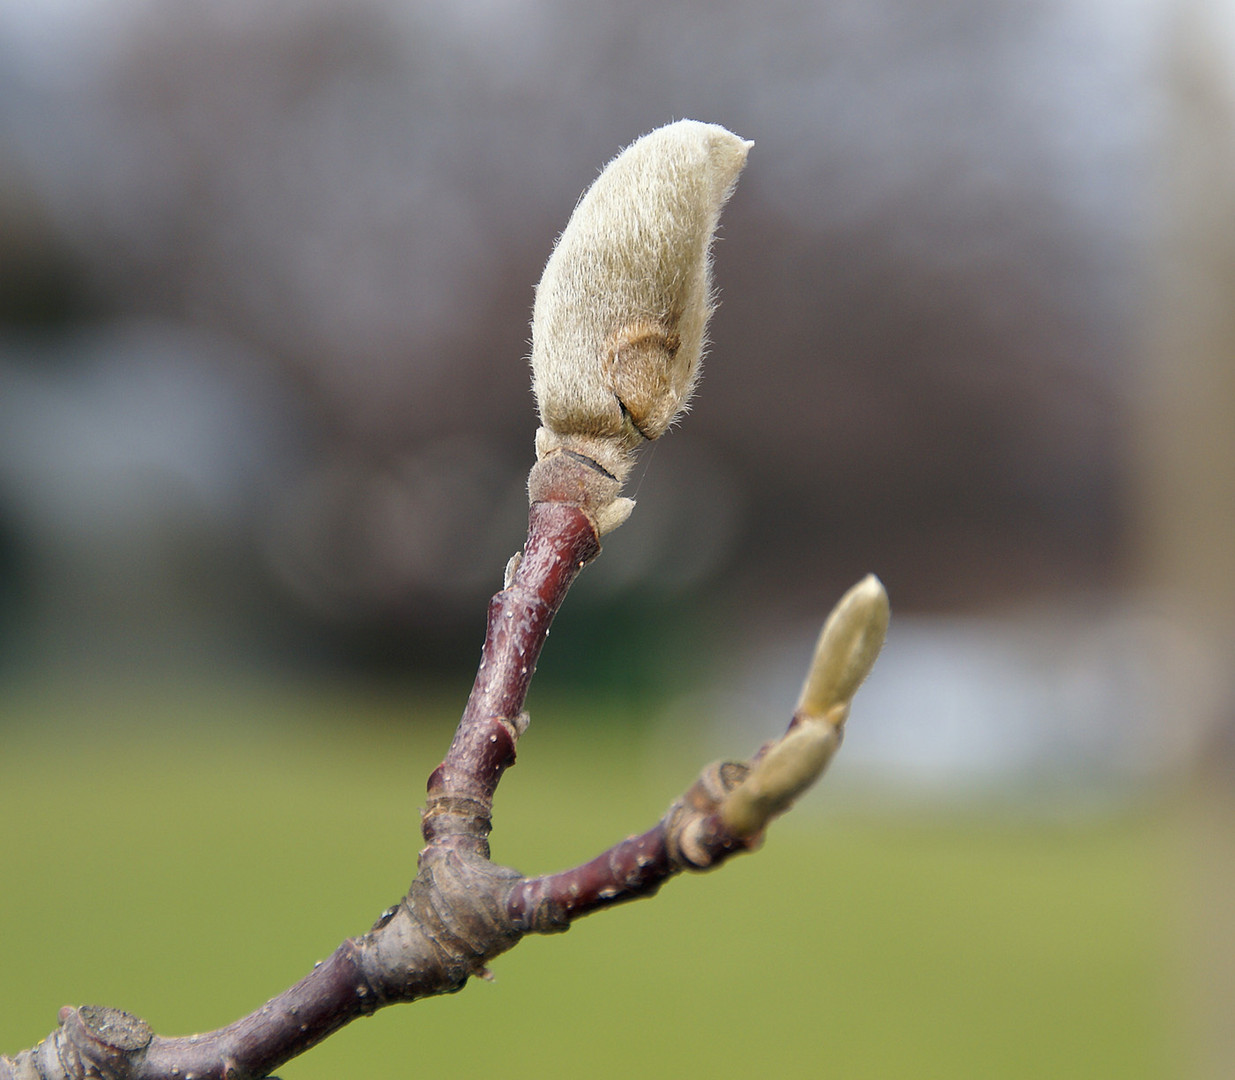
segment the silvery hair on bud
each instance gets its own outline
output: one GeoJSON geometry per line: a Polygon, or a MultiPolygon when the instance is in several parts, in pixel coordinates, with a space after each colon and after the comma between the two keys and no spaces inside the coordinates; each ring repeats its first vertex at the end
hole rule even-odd
{"type": "Polygon", "coordinates": [[[751,145],[720,126],[685,120],[662,127],[636,141],[609,164],[579,202],[544,271],[534,304],[532,357],[533,383],[543,426],[537,437],[538,458],[563,448],[586,454],[621,481],[630,468],[630,452],[641,443],[661,436],[686,405],[697,378],[712,303],[709,249],[721,210],[732,191],[751,145]]]}

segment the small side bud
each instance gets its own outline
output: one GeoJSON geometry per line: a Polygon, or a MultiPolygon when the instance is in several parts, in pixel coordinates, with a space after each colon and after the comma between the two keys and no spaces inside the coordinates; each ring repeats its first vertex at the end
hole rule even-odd
{"type": "Polygon", "coordinates": [[[748,837],[759,833],[772,818],[788,809],[799,794],[811,786],[823,772],[841,742],[840,727],[808,722],[795,727],[770,747],[754,766],[746,780],[731,792],[719,811],[727,828],[737,836],[748,837]]]}
{"type": "Polygon", "coordinates": [[[790,729],[782,738],[768,746],[754,762],[746,778],[728,794],[719,811],[723,823],[738,837],[752,837],[761,831],[772,818],[788,809],[795,800],[819,778],[840,744],[852,698],[869,673],[885,640],[890,614],[886,592],[875,575],[869,575],[843,595],[827,619],[821,633],[790,729]]]}
{"type": "Polygon", "coordinates": [[[642,137],[610,163],[582,198],[554,250],[537,289],[533,317],[532,368],[534,389],[543,426],[537,437],[538,459],[563,449],[585,456],[620,483],[631,469],[631,453],[642,442],[660,437],[685,407],[697,379],[712,302],[709,250],[721,209],[731,193],[751,145],[720,126],[681,120],[642,137]]]}
{"type": "Polygon", "coordinates": [[[887,594],[878,578],[869,574],[844,595],[828,617],[819,637],[810,668],[799,698],[796,715],[805,718],[825,718],[839,706],[847,706],[870,671],[884,643],[890,616],[887,594]]]}

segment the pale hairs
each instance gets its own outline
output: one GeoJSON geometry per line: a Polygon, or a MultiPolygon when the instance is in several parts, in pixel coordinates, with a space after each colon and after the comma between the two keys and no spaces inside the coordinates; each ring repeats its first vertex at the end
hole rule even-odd
{"type": "MultiPolygon", "coordinates": [[[[699,372],[707,321],[713,307],[709,250],[722,208],[731,193],[752,145],[720,126],[685,120],[655,130],[626,148],[605,169],[581,199],[552,253],[535,294],[531,365],[542,425],[536,440],[538,460],[565,450],[591,460],[620,483],[631,469],[633,452],[642,442],[660,437],[686,406],[699,372]]],[[[622,523],[633,505],[628,499],[616,499],[596,521],[602,533],[622,523]]]]}

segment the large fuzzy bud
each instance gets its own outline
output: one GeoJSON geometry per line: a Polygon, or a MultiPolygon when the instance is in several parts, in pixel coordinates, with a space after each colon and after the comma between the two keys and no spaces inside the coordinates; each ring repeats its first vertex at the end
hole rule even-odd
{"type": "MultiPolygon", "coordinates": [[[[661,436],[686,405],[698,375],[712,303],[709,250],[721,210],[732,191],[751,145],[720,126],[686,120],[662,127],[636,141],[609,164],[579,202],[546,267],[535,296],[532,354],[533,384],[543,425],[537,436],[538,459],[565,449],[594,461],[620,484],[632,465],[631,453],[640,443],[661,436]]],[[[630,511],[628,502],[618,519],[605,522],[612,528],[630,511]]]]}

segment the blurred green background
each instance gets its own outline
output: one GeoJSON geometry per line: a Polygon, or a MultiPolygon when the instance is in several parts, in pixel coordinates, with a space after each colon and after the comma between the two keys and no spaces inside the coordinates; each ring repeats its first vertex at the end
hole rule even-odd
{"type": "MultiPolygon", "coordinates": [[[[1130,807],[1118,815],[1050,824],[1009,815],[862,812],[823,792],[771,831],[763,850],[713,874],[676,879],[655,898],[583,920],[562,937],[529,939],[494,963],[495,983],[473,982],[460,995],[392,1008],[355,1025],[279,1071],[288,1078],[460,1073],[504,1077],[559,1075],[584,1064],[590,1076],[1096,1077],[1180,1076],[1179,878],[1186,807],[1174,803],[1130,807]]],[[[223,694],[124,695],[68,701],[34,697],[11,708],[0,802],[0,865],[5,868],[0,920],[0,1045],[10,1052],[44,1037],[64,1003],[107,1003],[135,1011],[164,1033],[186,1033],[228,1023],[286,986],[400,895],[414,871],[417,808],[426,776],[449,741],[453,709],[419,687],[378,698],[361,690],[246,688],[223,694]]],[[[652,754],[639,724],[572,699],[551,699],[534,708],[532,726],[498,796],[494,855],[528,872],[563,868],[654,820],[699,767],[684,754],[652,754]]]]}

